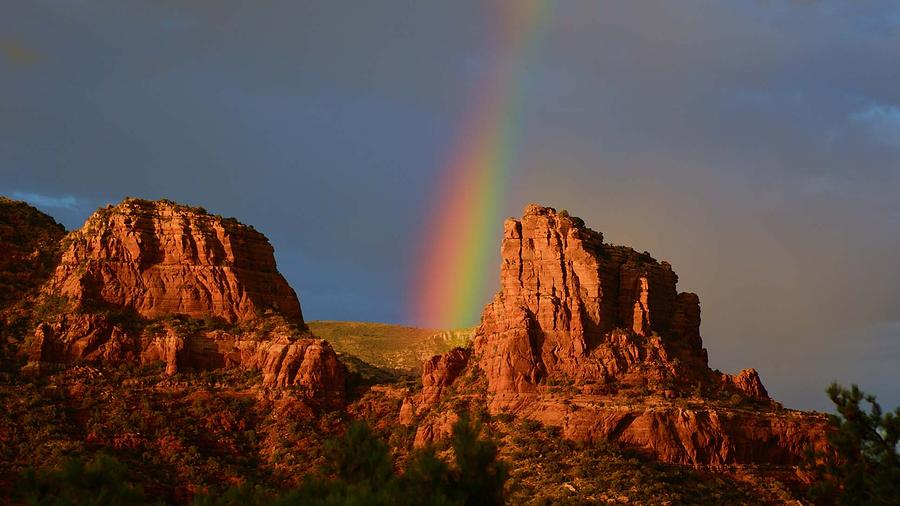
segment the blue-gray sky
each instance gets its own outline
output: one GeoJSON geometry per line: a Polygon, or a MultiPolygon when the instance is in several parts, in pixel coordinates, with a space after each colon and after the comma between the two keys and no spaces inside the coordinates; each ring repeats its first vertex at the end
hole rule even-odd
{"type": "MultiPolygon", "coordinates": [[[[507,187],[506,215],[516,215],[530,201],[568,209],[616,244],[627,244],[673,263],[684,289],[701,294],[703,334],[714,367],[733,372],[749,365],[758,368],[771,393],[789,406],[825,409],[829,404],[822,391],[829,381],[857,382],[892,406],[900,403],[900,49],[900,6],[895,2],[666,2],[570,0],[554,2],[525,72],[516,159],[507,187]]],[[[0,5],[0,192],[31,202],[76,229],[95,207],[130,196],[174,199],[249,222],[271,237],[281,269],[298,292],[307,318],[404,322],[413,256],[440,169],[455,141],[465,109],[491,69],[499,9],[488,1],[167,1],[7,0],[0,5]]]]}

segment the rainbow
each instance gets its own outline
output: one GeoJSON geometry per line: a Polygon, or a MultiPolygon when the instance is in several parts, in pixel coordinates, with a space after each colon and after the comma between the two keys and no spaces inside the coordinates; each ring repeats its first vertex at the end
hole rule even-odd
{"type": "Polygon", "coordinates": [[[477,323],[488,285],[487,272],[497,245],[497,231],[502,215],[510,168],[513,164],[518,133],[518,113],[522,106],[528,58],[538,44],[540,28],[549,11],[551,0],[506,0],[498,2],[500,13],[495,47],[491,55],[495,61],[486,83],[481,83],[463,124],[456,146],[440,174],[432,206],[425,222],[429,228],[423,232],[419,262],[411,291],[409,320],[416,324],[439,328],[470,326],[477,323]]]}

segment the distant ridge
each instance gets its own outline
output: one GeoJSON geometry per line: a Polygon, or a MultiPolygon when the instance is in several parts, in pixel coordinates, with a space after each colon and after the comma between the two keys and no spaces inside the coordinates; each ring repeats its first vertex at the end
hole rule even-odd
{"type": "Polygon", "coordinates": [[[475,328],[447,330],[420,328],[385,323],[344,321],[320,321],[307,322],[307,326],[313,334],[330,342],[336,351],[354,356],[373,365],[384,368],[406,371],[414,370],[418,373],[425,360],[459,346],[465,346],[474,334],[475,328]]]}

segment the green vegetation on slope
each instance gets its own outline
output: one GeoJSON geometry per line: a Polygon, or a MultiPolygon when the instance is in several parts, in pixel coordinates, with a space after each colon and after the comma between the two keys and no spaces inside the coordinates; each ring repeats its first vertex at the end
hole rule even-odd
{"type": "Polygon", "coordinates": [[[306,323],[313,334],[328,341],[337,352],[354,356],[374,366],[401,371],[419,371],[423,361],[435,355],[443,353],[457,346],[464,347],[473,335],[475,329],[463,329],[447,331],[409,327],[380,323],[328,321],[314,321],[306,323]]]}
{"type": "MultiPolygon", "coordinates": [[[[481,426],[462,417],[454,427],[452,441],[453,464],[438,456],[433,447],[415,451],[406,462],[405,471],[401,474],[395,473],[388,445],[377,436],[365,422],[352,422],[342,436],[333,438],[325,443],[326,462],[317,473],[306,475],[299,487],[286,491],[279,491],[246,481],[221,492],[215,491],[194,495],[193,504],[198,506],[253,505],[288,504],[297,506],[326,504],[343,505],[439,505],[443,506],[484,505],[499,505],[504,503],[504,485],[507,479],[506,464],[497,460],[497,451],[495,442],[480,437],[481,426]]],[[[162,504],[145,496],[141,487],[133,482],[128,467],[118,459],[101,453],[90,459],[70,458],[54,469],[26,470],[17,486],[17,495],[28,504],[53,505],[83,504],[88,505],[129,505],[162,504]]]]}
{"type": "MultiPolygon", "coordinates": [[[[32,486],[24,495],[46,499],[69,490],[54,480],[113,473],[126,483],[110,487],[109,494],[143,491],[148,501],[183,505],[203,496],[218,498],[213,504],[261,503],[304,487],[305,477],[352,475],[352,466],[340,464],[345,455],[325,442],[339,436],[356,420],[366,421],[377,439],[386,442],[393,468],[418,473],[437,481],[423,490],[460,488],[462,493],[491,485],[477,482],[482,473],[453,474],[462,466],[494,461],[490,445],[463,455],[466,464],[456,462],[455,441],[440,441],[431,457],[412,448],[415,429],[397,424],[400,399],[390,385],[368,391],[344,411],[318,412],[289,394],[275,399],[260,394],[261,376],[233,369],[165,376],[160,366],[142,367],[130,366],[77,366],[60,373],[26,383],[0,385],[0,433],[7,435],[0,443],[0,496],[7,495],[27,477],[32,486]],[[129,469],[125,477],[110,462],[97,456],[108,455],[129,469]],[[74,457],[85,465],[69,464],[74,457]]],[[[660,464],[623,453],[613,445],[581,445],[563,440],[558,430],[487,413],[482,400],[474,398],[455,407],[482,427],[483,438],[495,441],[499,458],[511,464],[504,494],[510,504],[586,503],[626,498],[632,503],[671,504],[757,504],[758,488],[736,483],[721,474],[702,474],[688,468],[660,464]]],[[[347,493],[367,493],[349,478],[308,492],[334,497],[332,504],[351,504],[347,493]]],[[[389,476],[396,485],[406,474],[401,471],[389,476]]],[[[349,438],[367,440],[362,433],[349,438]]],[[[375,464],[385,465],[380,456],[375,464]]]]}

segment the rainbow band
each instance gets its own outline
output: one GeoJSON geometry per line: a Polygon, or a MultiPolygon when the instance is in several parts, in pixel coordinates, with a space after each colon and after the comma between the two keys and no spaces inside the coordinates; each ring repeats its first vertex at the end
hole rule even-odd
{"type": "Polygon", "coordinates": [[[517,118],[525,91],[528,57],[538,42],[539,27],[549,11],[550,0],[508,0],[499,2],[501,26],[494,57],[497,64],[473,102],[456,149],[447,164],[443,167],[436,198],[420,256],[421,262],[412,292],[410,322],[437,328],[469,326],[477,323],[488,283],[486,274],[496,246],[496,229],[499,225],[508,183],[508,175],[515,156],[515,143],[518,137],[517,118]]]}

